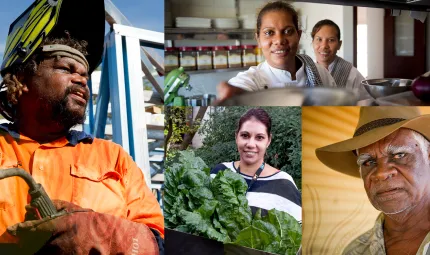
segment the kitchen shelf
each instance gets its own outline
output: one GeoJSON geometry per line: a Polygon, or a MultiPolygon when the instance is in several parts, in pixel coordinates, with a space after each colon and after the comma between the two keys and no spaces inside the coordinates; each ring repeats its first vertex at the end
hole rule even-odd
{"type": "Polygon", "coordinates": [[[230,29],[210,28],[170,28],[166,27],[165,30],[165,34],[218,34],[222,33],[231,34],[248,34],[252,33],[252,34],[256,31],[253,29],[239,29],[241,28],[235,29],[230,29]]]}
{"type": "Polygon", "coordinates": [[[213,73],[231,72],[236,72],[248,70],[250,68],[248,67],[238,67],[240,68],[235,68],[217,69],[212,69],[200,70],[186,71],[186,73],[191,75],[192,74],[196,74],[213,73]]]}
{"type": "Polygon", "coordinates": [[[296,2],[310,2],[324,4],[330,4],[343,5],[352,6],[369,7],[389,9],[407,10],[422,11],[430,11],[430,0],[420,0],[407,3],[410,0],[296,0],[296,2]]]}

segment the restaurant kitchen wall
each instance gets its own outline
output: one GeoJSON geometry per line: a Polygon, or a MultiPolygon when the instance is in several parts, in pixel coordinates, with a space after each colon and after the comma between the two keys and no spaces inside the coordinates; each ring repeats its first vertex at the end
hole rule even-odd
{"type": "Polygon", "coordinates": [[[366,8],[367,14],[367,44],[368,56],[367,60],[368,72],[368,79],[372,79],[380,78],[384,77],[384,14],[384,9],[374,8],[366,8]]]}
{"type": "MultiPolygon", "coordinates": [[[[358,17],[359,15],[358,24],[361,25],[365,25],[367,28],[367,32],[365,35],[367,38],[367,52],[361,52],[359,46],[358,49],[357,56],[365,56],[367,64],[366,70],[361,70],[360,63],[358,66],[358,70],[363,74],[367,74],[368,79],[385,77],[384,76],[384,9],[380,8],[372,8],[358,7],[358,17]]],[[[430,70],[430,14],[428,14],[425,22],[427,23],[426,39],[427,43],[426,44],[426,70],[430,70]]]]}
{"type": "MultiPolygon", "coordinates": [[[[188,17],[209,18],[213,19],[218,18],[235,18],[246,15],[250,15],[250,18],[256,16],[257,10],[267,2],[267,0],[183,0],[165,0],[165,27],[175,27],[175,19],[178,17],[188,17]]],[[[187,34],[184,39],[177,35],[173,35],[166,31],[166,40],[170,45],[165,44],[168,47],[173,44],[174,47],[191,46],[189,47],[204,46],[222,46],[244,44],[256,45],[257,44],[253,37],[252,29],[250,34],[245,37],[249,39],[239,39],[235,38],[228,40],[217,40],[217,34],[213,33],[195,33],[191,39],[187,34]]],[[[190,83],[194,89],[187,91],[181,88],[180,94],[186,97],[203,94],[216,94],[216,86],[222,81],[226,81],[235,76],[240,70],[230,70],[226,69],[221,72],[214,72],[210,71],[202,72],[190,72],[190,83]]],[[[189,30],[192,31],[191,27],[189,30]]]]}

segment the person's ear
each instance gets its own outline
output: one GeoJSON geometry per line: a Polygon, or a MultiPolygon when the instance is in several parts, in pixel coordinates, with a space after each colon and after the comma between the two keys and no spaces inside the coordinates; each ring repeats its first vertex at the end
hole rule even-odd
{"type": "Polygon", "coordinates": [[[297,31],[299,40],[300,40],[302,34],[302,30],[299,30],[297,31]]]}
{"type": "Polygon", "coordinates": [[[342,40],[340,40],[338,46],[337,50],[341,50],[340,49],[342,45],[342,40]]]}

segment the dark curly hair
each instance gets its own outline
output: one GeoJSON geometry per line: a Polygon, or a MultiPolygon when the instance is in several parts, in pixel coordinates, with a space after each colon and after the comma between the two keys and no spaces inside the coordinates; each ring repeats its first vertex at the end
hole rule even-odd
{"type": "MultiPolygon", "coordinates": [[[[15,118],[15,107],[18,103],[18,98],[22,95],[24,86],[22,83],[24,76],[34,76],[38,70],[39,64],[46,58],[40,50],[36,50],[30,58],[24,63],[12,66],[2,72],[3,79],[0,84],[0,113],[7,119],[11,121],[15,118]]],[[[65,36],[61,38],[54,38],[48,37],[43,41],[39,47],[40,48],[45,45],[60,44],[69,46],[79,51],[85,55],[88,55],[87,49],[88,43],[83,40],[77,40],[71,37],[69,33],[65,31],[65,36]]]]}
{"type": "Polygon", "coordinates": [[[256,33],[258,37],[261,28],[262,18],[267,12],[274,11],[283,11],[287,13],[291,14],[294,26],[297,31],[299,30],[298,25],[298,14],[297,12],[292,5],[284,1],[277,1],[273,2],[268,3],[259,11],[257,19],[256,33]]]}

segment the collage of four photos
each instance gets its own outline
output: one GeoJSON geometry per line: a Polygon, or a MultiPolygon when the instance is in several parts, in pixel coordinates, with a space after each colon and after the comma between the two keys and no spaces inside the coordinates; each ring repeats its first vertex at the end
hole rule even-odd
{"type": "Polygon", "coordinates": [[[430,0],[326,0],[320,1],[216,0],[25,0],[12,2],[0,0],[5,7],[0,16],[0,193],[0,254],[209,254],[290,255],[311,254],[430,255],[430,49],[430,0]]]}

